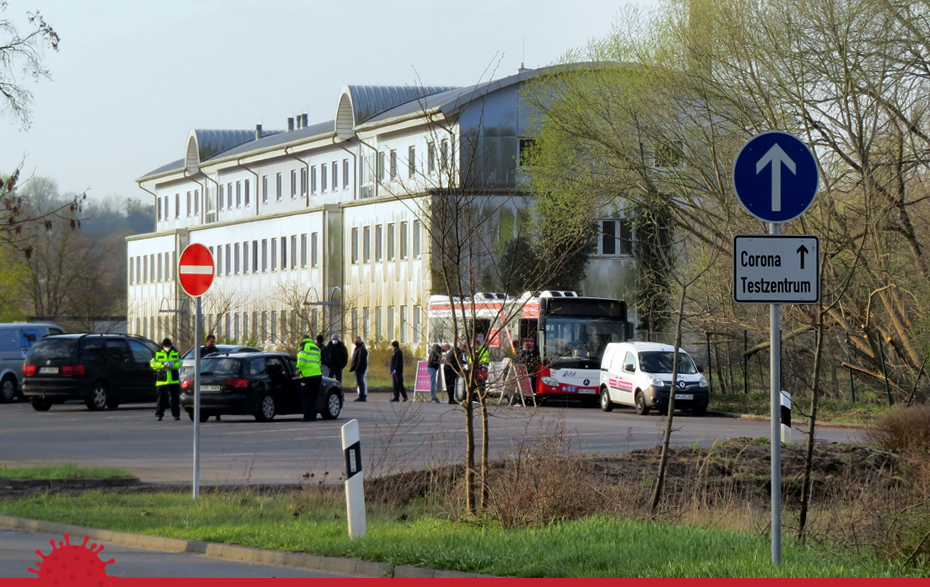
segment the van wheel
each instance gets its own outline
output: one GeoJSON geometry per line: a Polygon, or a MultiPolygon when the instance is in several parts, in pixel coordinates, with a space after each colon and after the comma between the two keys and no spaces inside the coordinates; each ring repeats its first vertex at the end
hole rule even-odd
{"type": "Polygon", "coordinates": [[[17,380],[11,375],[4,377],[0,383],[0,403],[10,402],[14,400],[17,390],[17,380]]]}
{"type": "Polygon", "coordinates": [[[600,401],[601,409],[605,412],[611,412],[613,408],[613,404],[610,399],[608,391],[605,387],[601,389],[600,401]]]}
{"type": "Polygon", "coordinates": [[[276,414],[276,406],[274,398],[269,394],[265,393],[261,398],[258,410],[254,415],[257,421],[264,422],[272,420],[276,414]]]}
{"type": "Polygon", "coordinates": [[[86,404],[89,410],[94,411],[104,410],[107,406],[108,400],[108,392],[107,385],[101,381],[97,381],[94,385],[90,395],[85,401],[86,404]]]}
{"type": "Polygon", "coordinates": [[[32,406],[35,411],[48,411],[53,403],[43,397],[37,396],[30,397],[30,402],[32,406]]]}
{"type": "Polygon", "coordinates": [[[697,417],[701,417],[705,416],[707,410],[707,406],[703,406],[703,407],[694,408],[692,411],[693,416],[697,417]]]}
{"type": "Polygon", "coordinates": [[[651,409],[647,405],[642,391],[636,391],[635,402],[636,413],[640,415],[647,415],[651,409]]]}

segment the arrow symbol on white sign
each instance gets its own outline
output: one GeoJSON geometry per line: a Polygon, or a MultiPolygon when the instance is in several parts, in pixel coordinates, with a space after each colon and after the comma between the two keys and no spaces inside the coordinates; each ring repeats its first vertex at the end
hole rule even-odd
{"type": "Polygon", "coordinates": [[[772,199],[772,212],[781,212],[781,164],[783,164],[794,174],[796,174],[796,168],[795,163],[776,142],[761,159],[757,162],[756,169],[757,174],[761,172],[765,167],[771,163],[772,171],[771,191],[772,199]]]}
{"type": "Polygon", "coordinates": [[[796,250],[800,257],[800,269],[804,270],[805,266],[805,255],[809,253],[809,251],[803,244],[796,250]]]}

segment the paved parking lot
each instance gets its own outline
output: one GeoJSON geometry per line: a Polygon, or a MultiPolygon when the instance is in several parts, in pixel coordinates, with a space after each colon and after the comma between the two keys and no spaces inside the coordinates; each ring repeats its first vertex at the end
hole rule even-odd
{"type": "MultiPolygon", "coordinates": [[[[200,478],[203,484],[246,483],[293,483],[340,478],[343,470],[340,429],[350,418],[359,420],[365,475],[458,463],[464,460],[464,420],[462,408],[446,404],[412,403],[390,403],[388,394],[372,394],[367,403],[347,402],[339,420],[304,422],[297,416],[285,416],[263,424],[250,417],[225,416],[220,423],[212,419],[201,425],[200,478]]],[[[35,412],[27,402],[0,404],[0,463],[12,466],[60,462],[91,466],[123,467],[147,482],[190,483],[193,473],[193,424],[185,413],[180,421],[156,421],[153,406],[138,404],[92,413],[81,402],[57,405],[47,412],[35,412]]],[[[557,439],[568,454],[616,454],[653,447],[661,441],[665,418],[655,414],[639,417],[630,409],[617,408],[611,413],[575,406],[516,407],[492,406],[490,424],[492,457],[503,458],[522,444],[548,451],[553,444],[544,441],[557,439]]],[[[768,421],[713,417],[696,418],[683,414],[676,418],[672,444],[709,446],[719,438],[769,436],[768,421]]],[[[856,441],[860,435],[856,429],[819,427],[818,441],[856,441]]],[[[802,431],[794,430],[795,442],[803,442],[802,431]]]]}

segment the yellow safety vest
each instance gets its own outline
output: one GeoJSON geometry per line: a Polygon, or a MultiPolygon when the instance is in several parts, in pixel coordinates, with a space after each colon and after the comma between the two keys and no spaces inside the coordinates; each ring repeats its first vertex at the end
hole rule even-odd
{"type": "Polygon", "coordinates": [[[311,339],[303,339],[301,342],[301,347],[297,354],[297,369],[302,377],[322,376],[320,349],[311,339]]]}

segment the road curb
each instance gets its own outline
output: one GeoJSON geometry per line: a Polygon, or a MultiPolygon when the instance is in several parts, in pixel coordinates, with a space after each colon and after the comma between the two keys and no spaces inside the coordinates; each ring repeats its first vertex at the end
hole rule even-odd
{"type": "Polygon", "coordinates": [[[281,551],[229,544],[189,540],[90,528],[80,526],[0,515],[0,529],[17,530],[32,533],[44,533],[58,535],[68,534],[73,537],[84,536],[95,542],[175,553],[187,553],[240,562],[284,566],[309,570],[375,578],[487,578],[493,576],[448,570],[438,570],[397,564],[377,562],[348,558],[322,556],[306,553],[281,551]]]}

